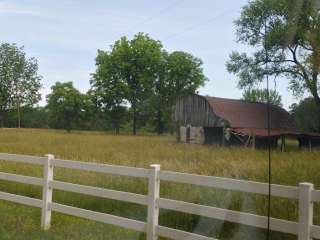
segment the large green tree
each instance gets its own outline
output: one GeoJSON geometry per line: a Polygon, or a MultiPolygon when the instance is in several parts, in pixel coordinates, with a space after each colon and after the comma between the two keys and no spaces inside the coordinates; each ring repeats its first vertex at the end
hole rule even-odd
{"type": "Polygon", "coordinates": [[[158,41],[152,39],[146,34],[138,33],[131,41],[123,37],[112,46],[110,51],[103,51],[99,50],[96,59],[96,64],[97,68],[91,80],[91,90],[100,108],[104,109],[113,120],[114,127],[118,133],[121,120],[126,116],[124,107],[128,102],[131,107],[130,111],[133,117],[133,134],[136,134],[137,122],[138,114],[141,123],[145,124],[151,119],[152,124],[155,125],[158,133],[162,133],[167,125],[171,122],[172,107],[180,96],[195,93],[196,89],[203,85],[206,79],[203,73],[202,66],[202,61],[188,53],[180,51],[169,53],[163,49],[162,44],[158,41]]]}
{"type": "Polygon", "coordinates": [[[159,66],[157,78],[155,79],[154,86],[154,90],[152,106],[153,108],[156,121],[156,127],[158,134],[162,133],[166,125],[171,122],[172,109],[178,98],[190,94],[195,93],[198,88],[203,85],[207,79],[203,73],[202,64],[201,59],[197,58],[190,54],[185,52],[179,51],[168,53],[164,51],[162,56],[162,60],[159,66]]]}
{"type": "Polygon", "coordinates": [[[71,82],[62,83],[58,82],[51,87],[52,92],[47,95],[47,108],[49,116],[49,121],[50,127],[61,129],[65,129],[69,131],[78,127],[83,117],[85,108],[85,104],[86,96],[76,89],[71,82]]]}
{"type": "Polygon", "coordinates": [[[116,134],[119,134],[121,124],[123,120],[123,110],[125,106],[128,90],[128,86],[126,80],[117,72],[119,71],[117,67],[118,63],[114,58],[111,52],[105,52],[98,49],[98,54],[96,58],[96,72],[92,75],[91,84],[91,88],[90,92],[94,102],[95,102],[97,107],[105,114],[107,119],[112,120],[112,124],[116,134]]]}
{"type": "Polygon", "coordinates": [[[320,114],[319,80],[320,64],[320,19],[319,10],[316,6],[316,0],[251,0],[242,10],[240,18],[236,21],[237,33],[237,41],[248,45],[252,47],[249,53],[244,53],[234,52],[230,55],[230,59],[227,64],[228,71],[237,75],[239,79],[239,87],[242,88],[250,87],[259,85],[267,75],[280,79],[287,78],[290,82],[290,88],[295,95],[300,95],[306,91],[313,97],[318,109],[318,114],[320,114]],[[264,69],[267,62],[268,68],[264,69]]]}
{"type": "Polygon", "coordinates": [[[17,110],[18,126],[20,128],[20,108],[23,107],[32,106],[39,101],[41,96],[39,92],[41,85],[41,77],[38,73],[38,66],[36,58],[27,58],[26,54],[24,51],[23,47],[18,47],[14,44],[3,43],[5,44],[0,44],[0,116],[2,124],[5,113],[9,110],[13,108],[17,110]]]}
{"type": "Polygon", "coordinates": [[[162,46],[160,42],[152,39],[147,35],[139,32],[131,41],[125,37],[123,37],[112,46],[110,51],[98,51],[98,56],[96,60],[97,69],[91,82],[94,91],[97,93],[99,101],[112,111],[115,116],[119,113],[124,101],[130,102],[133,118],[133,134],[136,134],[138,114],[144,101],[152,94],[152,90],[153,82],[155,78],[161,57],[162,51],[161,52],[162,46]]]}

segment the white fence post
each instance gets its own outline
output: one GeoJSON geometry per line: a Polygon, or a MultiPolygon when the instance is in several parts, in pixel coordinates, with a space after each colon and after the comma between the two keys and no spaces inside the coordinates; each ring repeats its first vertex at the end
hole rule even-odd
{"type": "Polygon", "coordinates": [[[51,213],[52,193],[53,191],[51,187],[50,188],[50,183],[53,179],[53,167],[52,160],[54,159],[54,155],[48,154],[43,166],[43,190],[42,199],[43,203],[42,208],[41,222],[41,226],[43,230],[47,230],[50,228],[51,220],[51,213]]]}
{"type": "Polygon", "coordinates": [[[160,194],[160,180],[159,175],[160,169],[160,165],[155,164],[150,166],[151,170],[149,178],[148,195],[148,207],[147,228],[147,240],[157,240],[158,238],[156,231],[157,225],[158,227],[159,213],[158,201],[160,194]]]}
{"type": "Polygon", "coordinates": [[[313,184],[309,183],[300,183],[299,186],[299,227],[298,240],[309,240],[311,239],[310,230],[311,226],[313,223],[313,203],[311,198],[311,194],[313,189],[313,184]]]}

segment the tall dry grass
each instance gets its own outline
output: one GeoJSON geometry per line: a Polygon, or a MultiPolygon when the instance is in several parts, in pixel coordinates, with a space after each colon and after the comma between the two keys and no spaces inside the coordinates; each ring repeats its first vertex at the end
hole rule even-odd
{"type": "MultiPolygon", "coordinates": [[[[67,133],[63,131],[28,129],[6,129],[0,131],[0,152],[17,153],[35,155],[54,154],[57,158],[141,167],[147,167],[151,164],[160,163],[162,169],[184,172],[266,182],[268,178],[268,169],[267,152],[262,150],[257,151],[241,148],[225,148],[214,146],[191,145],[178,143],[170,136],[117,136],[94,132],[79,132],[67,133]]],[[[161,187],[161,197],[176,199],[253,213],[267,215],[267,198],[263,196],[187,185],[162,182],[161,187]]],[[[320,151],[299,151],[293,147],[287,152],[272,151],[272,179],[273,183],[297,186],[298,182],[313,182],[316,187],[320,187],[320,151]]],[[[192,231],[222,239],[258,239],[264,237],[265,232],[261,230],[215,220],[169,211],[161,211],[160,224],[192,231]]],[[[38,232],[39,210],[33,210],[31,217],[25,216],[26,221],[30,221],[30,229],[23,226],[16,228],[9,227],[6,221],[0,220],[0,235],[5,234],[12,236],[19,229],[31,235],[36,233],[40,236],[45,236],[49,239],[86,239],[90,235],[90,239],[119,239],[114,237],[110,238],[99,238],[105,235],[105,231],[100,231],[102,225],[100,224],[61,215],[55,214],[53,228],[49,233],[38,232]],[[70,227],[73,235],[66,235],[70,227]]],[[[145,194],[147,190],[146,180],[63,169],[56,168],[54,177],[59,180],[145,194]]],[[[84,208],[142,220],[146,219],[146,209],[138,205],[125,203],[59,191],[54,191],[54,200],[62,203],[84,208]]],[[[279,198],[272,198],[272,216],[290,220],[297,220],[297,202],[279,198]]],[[[42,176],[42,168],[28,165],[9,163],[0,161],[0,171],[10,172],[34,176],[42,176]]],[[[41,189],[37,187],[0,181],[0,190],[41,198],[41,189]]],[[[14,213],[17,208],[27,212],[31,209],[0,202],[0,209],[13,208],[7,214],[10,221],[18,221],[20,215],[14,213]]],[[[123,239],[144,239],[144,235],[109,226],[123,239]]],[[[272,239],[296,239],[292,236],[274,233],[272,239]]],[[[315,222],[320,225],[320,217],[319,206],[315,208],[315,222]]],[[[23,235],[17,233],[17,239],[23,239],[23,235]]]]}

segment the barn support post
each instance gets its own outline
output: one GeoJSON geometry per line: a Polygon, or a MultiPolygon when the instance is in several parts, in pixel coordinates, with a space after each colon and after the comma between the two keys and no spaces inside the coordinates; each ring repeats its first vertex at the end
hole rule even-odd
{"type": "Polygon", "coordinates": [[[224,126],[222,129],[222,136],[221,145],[224,146],[225,146],[225,139],[226,129],[224,126]]]}
{"type": "Polygon", "coordinates": [[[310,136],[308,140],[309,147],[309,151],[312,152],[312,142],[310,136]]]}
{"type": "Polygon", "coordinates": [[[256,136],[253,132],[252,137],[252,149],[255,150],[256,148],[256,136]]]}
{"type": "Polygon", "coordinates": [[[41,229],[46,230],[50,229],[51,221],[51,211],[52,197],[52,193],[53,191],[51,186],[50,185],[53,180],[53,167],[52,160],[54,159],[54,155],[50,154],[46,154],[47,157],[44,163],[43,168],[43,185],[42,202],[42,206],[41,225],[41,229]]]}
{"type": "Polygon", "coordinates": [[[160,169],[160,165],[156,164],[152,165],[150,165],[151,169],[149,178],[148,189],[148,206],[147,227],[147,240],[157,240],[158,238],[156,231],[158,225],[159,215],[159,209],[158,202],[160,195],[160,175],[159,177],[160,169]]]}
{"type": "Polygon", "coordinates": [[[297,138],[299,144],[298,145],[300,151],[302,147],[302,145],[301,138],[297,138]]]}
{"type": "Polygon", "coordinates": [[[285,150],[286,145],[285,141],[286,139],[285,140],[285,135],[281,135],[281,151],[284,152],[285,150]]]}

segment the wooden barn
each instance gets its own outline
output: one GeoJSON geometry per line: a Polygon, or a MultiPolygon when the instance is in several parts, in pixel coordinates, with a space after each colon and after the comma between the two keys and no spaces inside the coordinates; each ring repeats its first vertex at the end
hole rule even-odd
{"type": "MultiPolygon", "coordinates": [[[[260,147],[266,147],[268,143],[268,137],[267,104],[247,101],[196,95],[190,95],[179,99],[175,106],[174,115],[174,119],[177,125],[177,137],[179,141],[183,142],[205,144],[236,145],[240,145],[253,148],[260,147]]],[[[311,149],[312,146],[320,146],[320,135],[305,133],[299,130],[290,114],[282,108],[271,105],[270,110],[270,140],[273,147],[277,147],[279,139],[281,142],[281,148],[285,149],[285,141],[288,137],[298,139],[300,147],[307,147],[311,149]]]]}

